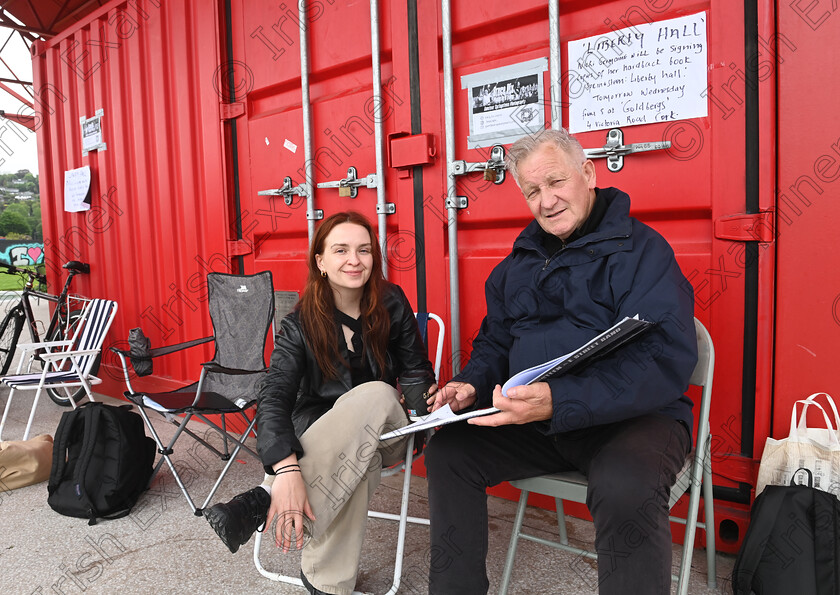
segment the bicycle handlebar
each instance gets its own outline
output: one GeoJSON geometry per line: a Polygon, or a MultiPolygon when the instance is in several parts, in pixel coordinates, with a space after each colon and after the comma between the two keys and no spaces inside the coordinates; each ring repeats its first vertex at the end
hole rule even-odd
{"type": "MultiPolygon", "coordinates": [[[[5,268],[6,270],[1,272],[7,274],[28,274],[33,280],[37,280],[41,283],[46,284],[47,280],[46,275],[39,274],[31,270],[18,268],[13,265],[1,262],[0,263],[0,268],[5,268]]],[[[77,261],[69,261],[63,265],[63,268],[68,269],[73,274],[89,274],[91,265],[77,261]]]]}

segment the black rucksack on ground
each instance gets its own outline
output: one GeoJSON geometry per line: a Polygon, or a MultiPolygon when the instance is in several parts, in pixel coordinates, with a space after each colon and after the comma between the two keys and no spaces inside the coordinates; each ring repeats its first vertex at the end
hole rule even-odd
{"type": "Polygon", "coordinates": [[[143,422],[138,414],[130,411],[132,405],[114,406],[95,402],[84,404],[73,410],[63,413],[55,435],[52,467],[48,485],[48,503],[52,509],[63,515],[89,519],[89,524],[96,524],[96,518],[117,518],[127,515],[141,494],[148,486],[155,454],[155,442],[145,435],[143,422]]]}
{"type": "Polygon", "coordinates": [[[787,595],[799,593],[803,595],[840,595],[840,500],[833,494],[813,488],[812,472],[803,468],[808,473],[809,485],[795,485],[792,477],[790,486],[768,485],[756,499],[751,514],[751,522],[737,557],[732,575],[732,586],[734,595],[787,595]]]}

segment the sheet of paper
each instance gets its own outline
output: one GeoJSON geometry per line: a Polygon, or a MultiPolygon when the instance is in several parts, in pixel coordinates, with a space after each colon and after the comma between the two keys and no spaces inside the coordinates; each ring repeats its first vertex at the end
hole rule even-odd
{"type": "Polygon", "coordinates": [[[507,390],[512,387],[530,384],[536,378],[559,363],[566,360],[570,354],[566,354],[555,359],[527,369],[520,372],[511,377],[502,387],[502,394],[507,397],[507,390]]]}
{"type": "Polygon", "coordinates": [[[437,410],[422,418],[418,421],[388,433],[384,434],[379,439],[386,440],[406,435],[415,432],[430,429],[451,423],[458,422],[475,417],[487,415],[498,412],[500,410],[494,407],[481,409],[459,414],[453,412],[448,403],[437,410]]]}
{"type": "Polygon", "coordinates": [[[147,396],[143,396],[142,399],[144,405],[150,408],[154,409],[158,411],[162,411],[164,412],[169,410],[167,409],[152,399],[147,396]]]}
{"type": "Polygon", "coordinates": [[[707,90],[708,84],[706,12],[650,23],[640,24],[569,42],[568,49],[569,129],[571,133],[708,116],[707,90]]]}
{"type": "Polygon", "coordinates": [[[64,209],[68,212],[76,212],[89,210],[91,206],[90,202],[91,190],[91,173],[89,165],[84,167],[72,170],[65,171],[64,186],[64,209]]]}

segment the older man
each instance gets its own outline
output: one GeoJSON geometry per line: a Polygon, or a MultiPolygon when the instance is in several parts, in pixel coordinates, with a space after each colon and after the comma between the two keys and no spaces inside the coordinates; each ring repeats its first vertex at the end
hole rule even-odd
{"type": "Polygon", "coordinates": [[[508,166],[535,218],[518,236],[509,255],[492,272],[485,286],[487,311],[465,369],[434,396],[433,408],[449,403],[453,410],[494,405],[502,412],[443,427],[431,440],[426,453],[434,557],[430,569],[430,593],[441,595],[487,593],[488,585],[485,564],[488,542],[486,488],[504,481],[564,470],[580,469],[589,479],[587,503],[595,523],[600,593],[647,594],[670,593],[671,537],[667,506],[669,492],[691,446],[692,403],[684,394],[697,357],[693,318],[693,295],[668,243],[651,228],[629,216],[630,196],[614,188],[597,189],[595,169],[578,142],[565,131],[548,130],[516,141],[508,152],[508,166]],[[573,350],[625,317],[637,315],[657,323],[656,330],[581,370],[543,382],[512,389],[503,397],[499,385],[515,373],[573,350]]]}

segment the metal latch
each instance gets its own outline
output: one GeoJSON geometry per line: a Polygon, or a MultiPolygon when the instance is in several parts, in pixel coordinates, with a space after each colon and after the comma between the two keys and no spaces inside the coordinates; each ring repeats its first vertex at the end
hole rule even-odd
{"type": "Polygon", "coordinates": [[[494,145],[491,150],[490,158],[487,162],[481,163],[469,163],[463,160],[457,160],[452,162],[452,175],[463,175],[471,172],[482,171],[484,175],[484,180],[492,182],[497,185],[504,182],[506,171],[506,165],[504,161],[505,153],[505,148],[501,145],[494,145]]]}
{"type": "Polygon", "coordinates": [[[227,240],[228,255],[232,257],[239,256],[243,256],[252,253],[253,250],[251,244],[244,240],[239,239],[239,240],[227,240]]]}
{"type": "Polygon", "coordinates": [[[450,209],[464,209],[468,207],[468,196],[456,196],[453,198],[446,198],[445,203],[445,208],[450,209]]]}
{"type": "Polygon", "coordinates": [[[284,196],[284,203],[289,207],[292,203],[294,194],[305,198],[307,196],[305,187],[301,184],[293,187],[291,177],[288,176],[284,178],[284,184],[282,188],[276,189],[263,190],[258,192],[258,195],[269,196],[284,196]]]}
{"type": "Polygon", "coordinates": [[[721,217],[714,221],[714,236],[718,239],[737,241],[753,241],[761,243],[767,243],[775,241],[774,211],[771,210],[748,214],[739,214],[721,217]]]}
{"type": "Polygon", "coordinates": [[[621,129],[617,128],[613,128],[608,131],[607,136],[607,141],[604,147],[596,149],[585,149],[584,152],[588,159],[607,158],[607,167],[609,171],[616,172],[620,171],[623,167],[624,163],[624,156],[634,153],[666,149],[671,147],[671,141],[663,141],[639,143],[635,143],[627,145],[623,145],[623,133],[621,129]]]}
{"type": "Polygon", "coordinates": [[[225,120],[233,119],[241,116],[245,114],[245,108],[244,103],[239,102],[231,103],[222,102],[220,105],[220,119],[225,120]]]}
{"type": "Polygon", "coordinates": [[[357,176],[357,168],[350,166],[347,171],[347,177],[341,180],[321,183],[316,184],[318,188],[338,188],[340,197],[356,198],[358,187],[363,186],[370,188],[377,188],[377,174],[370,174],[360,180],[357,176]]]}

